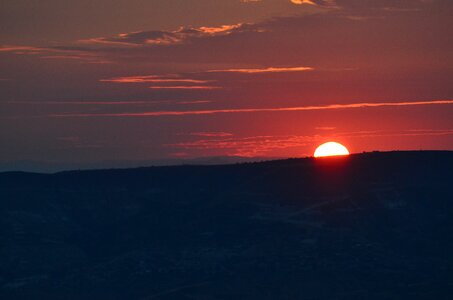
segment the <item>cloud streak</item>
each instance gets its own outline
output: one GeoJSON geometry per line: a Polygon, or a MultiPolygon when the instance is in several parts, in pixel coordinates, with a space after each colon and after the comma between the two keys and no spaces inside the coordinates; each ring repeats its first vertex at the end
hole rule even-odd
{"type": "MultiPolygon", "coordinates": [[[[197,90],[210,90],[223,88],[219,86],[206,85],[218,80],[188,78],[195,73],[186,74],[182,73],[180,74],[154,75],[124,76],[98,80],[101,82],[127,84],[134,84],[147,83],[162,84],[160,85],[155,85],[148,87],[151,89],[164,89],[197,90]],[[168,84],[174,84],[172,85],[166,85],[168,84]]],[[[298,66],[294,67],[276,67],[258,68],[222,69],[201,71],[196,74],[200,75],[208,73],[237,73],[250,74],[273,73],[300,72],[313,71],[315,68],[302,66],[298,66]]]]}
{"type": "Polygon", "coordinates": [[[131,76],[110,78],[111,79],[101,79],[100,82],[123,83],[121,84],[128,83],[126,84],[137,83],[149,83],[162,84],[158,85],[149,86],[150,89],[163,90],[208,90],[219,89],[223,88],[219,86],[205,85],[214,81],[212,80],[206,80],[198,79],[184,78],[177,74],[175,75],[167,75],[163,76],[155,75],[131,76]],[[174,84],[172,85],[165,85],[167,84],[174,84]]]}
{"type": "Polygon", "coordinates": [[[82,118],[97,117],[150,117],[173,116],[183,116],[206,115],[222,114],[243,113],[283,112],[317,111],[328,110],[369,108],[384,107],[402,107],[436,105],[449,105],[453,104],[453,100],[435,100],[433,101],[396,102],[377,102],[375,103],[369,102],[346,104],[338,104],[314,106],[301,106],[293,107],[271,108],[248,108],[226,109],[197,110],[185,111],[159,111],[130,113],[117,113],[95,114],[88,113],[84,114],[57,114],[49,115],[49,117],[78,117],[82,118]]]}
{"type": "Polygon", "coordinates": [[[315,5],[317,4],[310,0],[291,0],[291,2],[298,5],[305,4],[315,5]]]}
{"type": "Polygon", "coordinates": [[[151,86],[148,88],[153,89],[168,89],[187,90],[209,90],[220,89],[223,87],[216,86],[196,85],[178,85],[176,86],[151,86]]]}
{"type": "Polygon", "coordinates": [[[0,48],[0,53],[12,53],[18,55],[37,55],[43,59],[55,59],[76,60],[87,63],[110,63],[112,62],[102,57],[97,53],[89,49],[76,48],[64,47],[45,47],[23,46],[6,45],[2,45],[0,48]]]}
{"type": "Polygon", "coordinates": [[[169,78],[169,76],[147,75],[142,76],[134,76],[116,77],[108,79],[101,79],[100,82],[124,83],[196,83],[196,84],[213,82],[210,80],[204,80],[184,78],[175,78],[178,76],[174,76],[174,78],[169,78]]]}
{"type": "Polygon", "coordinates": [[[189,133],[189,135],[193,136],[210,137],[230,137],[234,135],[232,133],[224,132],[191,132],[193,133],[189,133]]]}
{"type": "Polygon", "coordinates": [[[244,73],[248,74],[265,73],[274,73],[293,72],[297,72],[312,71],[315,69],[311,67],[297,66],[299,67],[278,67],[258,68],[254,68],[246,69],[248,68],[238,69],[232,69],[214,70],[210,70],[207,72],[216,73],[230,72],[233,73],[244,73]]]}
{"type": "Polygon", "coordinates": [[[307,5],[318,6],[328,8],[338,8],[337,1],[335,0],[290,0],[293,4],[300,5],[307,5]]]}
{"type": "Polygon", "coordinates": [[[248,25],[239,23],[241,24],[225,25],[214,27],[209,27],[205,26],[199,27],[180,27],[179,29],[172,31],[157,30],[149,31],[139,31],[128,33],[121,33],[112,37],[103,37],[80,40],[79,43],[83,44],[103,46],[109,45],[118,46],[124,46],[131,47],[143,45],[152,46],[162,46],[180,44],[196,39],[228,35],[237,32],[243,32],[250,29],[248,25]]]}

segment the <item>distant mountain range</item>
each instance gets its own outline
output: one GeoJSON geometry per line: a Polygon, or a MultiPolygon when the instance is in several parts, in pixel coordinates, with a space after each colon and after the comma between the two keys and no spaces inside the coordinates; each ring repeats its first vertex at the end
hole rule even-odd
{"type": "Polygon", "coordinates": [[[0,172],[22,171],[27,172],[48,173],[52,173],[70,170],[87,170],[100,169],[123,168],[134,168],[146,166],[169,166],[192,165],[213,165],[247,162],[270,161],[268,160],[282,159],[275,157],[252,157],[254,158],[237,156],[214,156],[212,157],[186,158],[173,158],[156,160],[117,160],[119,161],[109,160],[97,162],[83,162],[73,163],[57,161],[40,161],[30,160],[0,161],[0,172]]]}
{"type": "Polygon", "coordinates": [[[16,172],[0,173],[0,299],[287,299],[327,300],[376,299],[451,299],[453,290],[453,152],[408,152],[367,153],[338,158],[316,159],[310,158],[227,165],[154,167],[117,170],[75,171],[47,174],[16,172]]]}

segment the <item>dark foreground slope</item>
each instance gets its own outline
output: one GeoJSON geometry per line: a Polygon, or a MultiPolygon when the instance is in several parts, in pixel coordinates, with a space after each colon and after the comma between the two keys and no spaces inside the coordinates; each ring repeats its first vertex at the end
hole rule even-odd
{"type": "Polygon", "coordinates": [[[341,159],[300,159],[240,165],[199,167],[171,167],[58,173],[53,175],[14,173],[0,173],[0,299],[380,299],[452,299],[453,289],[453,152],[396,152],[363,154],[341,159]]]}

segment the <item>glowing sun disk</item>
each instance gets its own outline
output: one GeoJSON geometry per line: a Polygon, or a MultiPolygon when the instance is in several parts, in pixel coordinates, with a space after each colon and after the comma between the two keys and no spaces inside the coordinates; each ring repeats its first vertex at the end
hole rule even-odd
{"type": "Polygon", "coordinates": [[[344,146],[338,143],[334,142],[328,142],[319,146],[316,150],[314,154],[314,157],[319,157],[338,156],[349,155],[349,153],[348,149],[344,146]]]}

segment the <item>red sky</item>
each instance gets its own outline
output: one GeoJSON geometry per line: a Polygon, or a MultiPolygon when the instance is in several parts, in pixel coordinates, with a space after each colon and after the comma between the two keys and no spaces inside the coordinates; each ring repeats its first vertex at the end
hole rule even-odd
{"type": "Polygon", "coordinates": [[[302,1],[278,0],[247,1],[181,0],[89,0],[70,1],[66,0],[29,1],[5,0],[1,8],[0,85],[0,163],[27,160],[62,163],[86,164],[104,161],[165,161],[169,159],[220,156],[273,157],[297,157],[311,155],[318,144],[331,140],[344,143],[351,152],[420,149],[453,150],[453,2],[448,0],[324,0],[302,1]]]}

